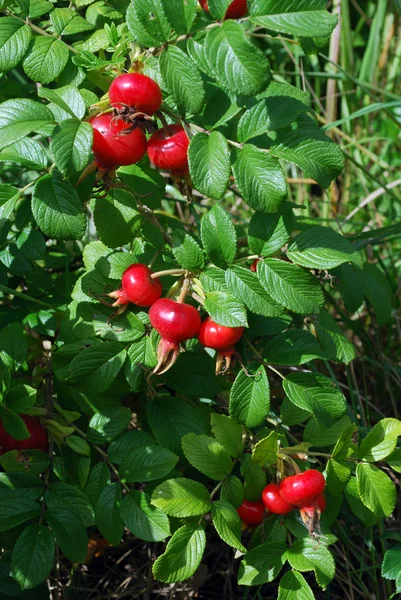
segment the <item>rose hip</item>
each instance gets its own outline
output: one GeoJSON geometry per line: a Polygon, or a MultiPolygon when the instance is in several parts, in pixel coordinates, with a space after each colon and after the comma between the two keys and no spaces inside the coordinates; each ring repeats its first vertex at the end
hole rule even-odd
{"type": "Polygon", "coordinates": [[[120,109],[126,106],[131,107],[137,111],[148,115],[152,115],[158,111],[162,102],[162,94],[159,85],[148,76],[138,73],[130,73],[121,75],[114,79],[109,89],[109,99],[111,104],[116,108],[120,109]]]}
{"type": "Polygon", "coordinates": [[[33,449],[40,450],[47,453],[49,444],[47,431],[44,428],[40,423],[39,420],[34,417],[26,415],[20,415],[24,422],[30,435],[30,437],[24,440],[17,440],[5,431],[3,424],[0,421],[0,445],[2,453],[14,450],[18,450],[20,451],[33,449]]]}
{"type": "Polygon", "coordinates": [[[151,279],[152,272],[150,268],[143,264],[139,263],[130,266],[125,270],[122,276],[122,289],[109,293],[109,296],[116,299],[116,301],[113,306],[125,305],[131,302],[136,305],[142,307],[148,307],[154,304],[162,295],[162,285],[159,278],[151,279]]]}
{"type": "Polygon", "coordinates": [[[325,478],[319,471],[312,469],[299,474],[285,478],[280,484],[279,489],[280,494],[286,502],[299,507],[310,505],[324,492],[325,486],[325,478]]]}
{"type": "Polygon", "coordinates": [[[189,139],[184,129],[180,124],[168,125],[168,131],[163,129],[159,130],[152,135],[148,143],[148,155],[150,160],[157,168],[171,171],[180,174],[185,173],[188,169],[188,153],[189,139]]]}
{"type": "Polygon", "coordinates": [[[265,512],[265,508],[263,502],[261,501],[252,502],[245,499],[237,511],[242,521],[247,525],[255,526],[261,524],[263,520],[265,512]]]}
{"type": "Polygon", "coordinates": [[[145,154],[147,146],[146,137],[142,130],[138,128],[131,130],[131,126],[122,120],[115,117],[110,113],[106,113],[92,118],[89,122],[92,124],[94,134],[92,150],[98,163],[104,168],[109,169],[133,164],[141,160],[145,154]]]}
{"type": "Polygon", "coordinates": [[[279,486],[273,483],[272,483],[265,487],[262,493],[262,500],[265,506],[271,513],[276,514],[284,515],[289,513],[293,509],[293,505],[287,502],[282,497],[279,492],[279,486]]]}

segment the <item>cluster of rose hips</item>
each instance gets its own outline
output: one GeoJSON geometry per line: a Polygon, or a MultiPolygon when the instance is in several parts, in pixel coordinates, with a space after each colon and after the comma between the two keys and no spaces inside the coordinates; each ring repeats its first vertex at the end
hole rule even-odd
{"type": "Polygon", "coordinates": [[[49,445],[47,432],[37,419],[34,417],[26,415],[21,415],[22,420],[23,420],[30,435],[31,436],[24,440],[17,440],[7,433],[4,428],[3,424],[0,420],[0,454],[15,450],[23,451],[33,449],[40,450],[47,453],[49,445]]]}
{"type": "Polygon", "coordinates": [[[154,372],[161,374],[170,368],[174,363],[178,355],[180,343],[197,336],[203,346],[216,350],[218,354],[217,365],[219,371],[224,360],[227,368],[234,353],[234,345],[241,339],[244,327],[225,327],[216,323],[208,316],[202,323],[198,310],[193,306],[184,302],[185,296],[176,300],[161,297],[163,290],[162,285],[157,273],[153,273],[149,267],[140,263],[129,266],[122,274],[122,288],[109,294],[115,301],[113,307],[125,307],[130,303],[140,307],[150,307],[149,316],[151,325],[162,336],[158,349],[158,364],[154,372]]]}
{"type": "Polygon", "coordinates": [[[279,485],[272,483],[266,486],[262,493],[262,500],[254,502],[245,500],[238,509],[238,513],[243,522],[248,525],[258,525],[262,523],[265,513],[266,508],[270,514],[285,515],[289,513],[294,509],[300,509],[301,516],[305,523],[315,519],[316,515],[323,513],[326,507],[326,502],[324,494],[325,484],[325,478],[319,471],[311,469],[301,473],[287,477],[281,481],[279,485]]]}
{"type": "Polygon", "coordinates": [[[189,140],[184,128],[180,124],[165,125],[163,129],[155,131],[148,141],[143,130],[154,129],[154,125],[149,118],[158,112],[162,103],[162,95],[159,85],[149,77],[140,73],[127,73],[114,78],[109,90],[109,101],[114,110],[89,118],[94,132],[92,149],[96,159],[97,166],[106,171],[134,164],[141,160],[147,152],[150,160],[157,168],[171,171],[176,174],[185,174],[188,169],[188,160],[187,156],[189,140]]]}

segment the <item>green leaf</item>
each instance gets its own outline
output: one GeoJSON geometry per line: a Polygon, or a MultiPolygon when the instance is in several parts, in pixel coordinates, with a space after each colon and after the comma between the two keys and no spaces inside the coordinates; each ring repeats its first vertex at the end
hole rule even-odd
{"type": "Polygon", "coordinates": [[[27,51],[31,37],[31,28],[21,20],[14,17],[6,17],[2,16],[0,30],[0,72],[2,73],[10,70],[17,66],[27,51]]]}
{"type": "Polygon", "coordinates": [[[318,325],[316,330],[318,339],[323,348],[329,355],[332,359],[348,364],[356,357],[356,350],[354,345],[346,336],[341,328],[329,313],[324,310],[319,315],[318,325]]]}
{"type": "Polygon", "coordinates": [[[20,193],[18,189],[10,185],[6,184],[0,184],[0,238],[3,242],[7,238],[8,232],[10,228],[10,218],[12,215],[16,204],[20,196],[20,193]]]}
{"type": "Polygon", "coordinates": [[[382,565],[382,577],[392,580],[398,580],[401,572],[401,546],[397,546],[386,551],[384,557],[382,565]]]}
{"type": "Polygon", "coordinates": [[[231,475],[225,479],[221,488],[220,495],[221,500],[225,501],[234,506],[235,509],[239,508],[244,500],[245,496],[243,484],[238,477],[231,475]]]}
{"type": "Polygon", "coordinates": [[[129,186],[134,195],[138,195],[144,204],[154,209],[159,208],[161,199],[164,197],[165,185],[164,179],[159,172],[149,166],[131,165],[118,169],[118,174],[124,183],[129,186]]]}
{"type": "Polygon", "coordinates": [[[47,167],[48,161],[46,153],[40,143],[30,138],[24,138],[5,148],[0,153],[0,161],[5,161],[23,165],[24,166],[40,170],[47,167]]]}
{"type": "Polygon", "coordinates": [[[82,491],[71,485],[61,482],[55,482],[50,485],[45,494],[45,500],[49,509],[58,508],[64,508],[71,511],[77,515],[86,528],[94,525],[94,511],[90,500],[82,491]]]}
{"type": "Polygon", "coordinates": [[[336,25],[338,20],[337,14],[331,14],[324,10],[326,4],[320,0],[302,0],[295,4],[291,2],[283,2],[279,0],[256,0],[250,7],[251,20],[256,24],[271,30],[300,37],[326,37],[330,36],[336,25]]]}
{"type": "Polygon", "coordinates": [[[273,337],[265,346],[263,352],[263,357],[270,363],[294,366],[295,364],[300,365],[316,358],[328,358],[327,354],[322,348],[315,337],[308,331],[297,329],[291,329],[273,337]]]}
{"type": "Polygon", "coordinates": [[[223,541],[230,546],[242,552],[246,552],[246,549],[241,542],[241,520],[235,508],[230,504],[221,500],[213,503],[211,507],[211,513],[214,526],[218,534],[223,541]]]}
{"type": "Polygon", "coordinates": [[[41,233],[35,229],[28,227],[23,229],[18,237],[17,242],[17,246],[22,252],[24,256],[31,260],[40,260],[44,255],[46,251],[46,245],[45,240],[41,233]]]}
{"type": "Polygon", "coordinates": [[[160,70],[163,81],[167,89],[174,99],[179,107],[183,107],[185,111],[196,115],[200,113],[203,107],[205,96],[205,92],[202,77],[196,65],[188,55],[177,47],[171,45],[160,55],[160,70]]]}
{"type": "Polygon", "coordinates": [[[353,514],[360,520],[361,520],[366,527],[371,527],[377,523],[378,519],[375,515],[362,501],[359,494],[358,490],[357,481],[356,477],[351,477],[345,489],[345,496],[353,514]]]}
{"type": "Polygon", "coordinates": [[[173,517],[188,517],[201,515],[209,511],[211,506],[208,489],[199,482],[184,478],[166,480],[158,486],[154,491],[152,495],[152,504],[167,514],[173,517]]]}
{"type": "Polygon", "coordinates": [[[135,40],[141,45],[147,47],[158,46],[169,39],[171,32],[171,28],[163,8],[162,0],[136,0],[130,3],[127,11],[126,18],[128,28],[135,40]]]}
{"type": "Polygon", "coordinates": [[[273,259],[269,258],[259,262],[257,268],[258,276],[263,287],[273,298],[277,302],[288,309],[299,314],[318,314],[324,303],[324,299],[323,292],[318,280],[311,274],[300,267],[278,259],[273,259]]]}
{"type": "Polygon", "coordinates": [[[1,496],[0,509],[0,531],[6,531],[15,527],[31,519],[37,518],[40,514],[40,505],[34,500],[23,496],[24,491],[20,490],[18,494],[9,495],[5,497],[1,496]]]}
{"type": "Polygon", "coordinates": [[[252,96],[263,90],[267,85],[271,77],[268,63],[264,54],[246,39],[245,32],[239,23],[228,19],[221,26],[210,29],[207,35],[204,46],[207,62],[215,78],[222,87],[236,94],[248,95],[252,96]]]}
{"type": "Polygon", "coordinates": [[[285,553],[287,549],[284,543],[278,542],[268,542],[254,548],[247,553],[240,564],[238,575],[238,581],[239,585],[248,585],[246,586],[260,585],[273,581],[279,574],[285,562],[285,553]]]}
{"type": "Polygon", "coordinates": [[[312,112],[311,108],[296,98],[289,96],[270,96],[257,103],[251,108],[245,111],[239,120],[237,133],[239,142],[246,142],[253,138],[263,134],[269,131],[273,131],[290,125],[296,118],[298,114],[306,112],[312,112]]]}
{"type": "Polygon", "coordinates": [[[258,464],[254,463],[250,454],[244,454],[241,458],[241,473],[244,478],[244,482],[245,498],[250,501],[259,501],[263,490],[266,485],[266,474],[258,464]]]}
{"type": "Polygon", "coordinates": [[[193,433],[188,433],[182,439],[182,446],[185,456],[192,466],[193,466],[208,477],[219,481],[224,479],[230,473],[232,466],[232,462],[228,452],[218,441],[211,437],[204,435],[197,435],[193,433]]]}
{"type": "Polygon", "coordinates": [[[358,463],[356,472],[358,492],[363,503],[377,516],[382,518],[390,516],[395,508],[396,498],[396,490],[393,481],[382,471],[373,465],[365,463],[358,463]]]}
{"type": "Polygon", "coordinates": [[[392,452],[387,458],[387,462],[390,468],[399,473],[401,473],[401,448],[398,448],[392,452]]]}
{"type": "Polygon", "coordinates": [[[66,442],[69,447],[75,452],[82,455],[90,457],[90,447],[85,440],[75,435],[71,435],[66,438],[66,442]]]}
{"type": "Polygon", "coordinates": [[[149,495],[136,490],[131,490],[123,499],[121,507],[121,515],[126,526],[133,534],[142,540],[152,542],[157,542],[162,541],[171,535],[168,516],[159,509],[152,506],[149,495]]]}
{"type": "Polygon", "coordinates": [[[208,4],[208,8],[210,13],[216,20],[223,21],[226,14],[227,10],[231,3],[230,0],[212,0],[206,4],[208,4]]]}
{"type": "Polygon", "coordinates": [[[50,19],[53,29],[58,36],[72,35],[86,31],[91,31],[94,27],[91,23],[79,15],[76,11],[69,8],[55,8],[50,14],[50,19]]]}
{"type": "Polygon", "coordinates": [[[134,391],[139,391],[146,370],[154,368],[157,363],[156,353],[151,341],[150,337],[146,336],[129,347],[127,355],[127,360],[125,364],[125,375],[130,388],[134,391]]]}
{"type": "Polygon", "coordinates": [[[16,142],[33,131],[39,130],[45,125],[52,122],[54,119],[50,110],[44,104],[28,99],[11,99],[0,104],[0,147],[4,148],[16,142]]]}
{"type": "Polygon", "coordinates": [[[164,12],[170,24],[176,33],[181,34],[186,34],[190,32],[194,18],[195,18],[197,4],[196,0],[176,0],[175,2],[171,2],[171,0],[161,0],[164,12]]]}
{"type": "Polygon", "coordinates": [[[316,418],[318,423],[324,426],[330,426],[333,422],[343,416],[347,407],[345,399],[339,388],[335,385],[331,379],[322,375],[313,373],[291,373],[283,380],[283,389],[291,402],[300,408],[307,411],[316,418]]]}
{"type": "Polygon", "coordinates": [[[56,165],[60,172],[68,178],[74,177],[78,173],[82,172],[88,163],[91,154],[93,139],[93,129],[89,123],[79,121],[78,119],[69,119],[60,123],[52,139],[50,148],[54,156],[56,165]]]}
{"type": "Polygon", "coordinates": [[[17,370],[27,358],[28,348],[28,341],[23,328],[20,323],[15,322],[2,328],[0,339],[0,359],[4,365],[14,370],[17,370]]]}
{"type": "Polygon", "coordinates": [[[58,110],[58,114],[61,118],[58,120],[68,120],[71,118],[83,119],[86,111],[85,100],[79,89],[73,85],[66,85],[55,89],[40,87],[38,92],[39,97],[45,98],[51,102],[51,107],[54,113],[56,107],[62,111],[58,110]]]}
{"type": "Polygon", "coordinates": [[[277,130],[274,141],[270,149],[271,155],[296,164],[304,170],[305,175],[312,178],[325,188],[329,187],[331,181],[339,175],[344,165],[344,157],[339,145],[335,143],[318,128],[314,119],[304,114],[298,116],[297,120],[288,128],[277,130]]]}
{"type": "Polygon", "coordinates": [[[188,154],[190,171],[193,183],[197,190],[206,196],[218,200],[222,198],[228,186],[231,168],[230,152],[227,141],[223,134],[217,131],[213,131],[209,134],[205,133],[197,133],[192,139],[189,148],[188,154]]]}
{"type": "Polygon", "coordinates": [[[48,523],[55,536],[58,545],[68,560],[84,563],[87,554],[88,540],[85,526],[77,514],[66,508],[58,508],[52,507],[46,511],[45,516],[48,523]]]}
{"type": "Polygon", "coordinates": [[[268,436],[257,442],[253,448],[252,453],[252,458],[254,462],[263,468],[270,467],[276,463],[279,450],[279,440],[278,435],[274,430],[268,436]]]}
{"type": "Polygon", "coordinates": [[[317,269],[331,269],[340,265],[346,262],[353,262],[358,263],[362,267],[360,256],[359,254],[345,237],[329,228],[316,225],[305,230],[295,237],[289,245],[287,252],[288,258],[295,263],[308,268],[317,269]]]}
{"type": "Polygon", "coordinates": [[[352,469],[349,463],[332,459],[330,459],[326,465],[326,490],[334,496],[340,496],[344,490],[350,478],[352,469]]]}
{"type": "Polygon", "coordinates": [[[263,365],[257,366],[251,365],[247,368],[248,374],[242,369],[237,376],[231,388],[229,409],[230,415],[234,420],[248,427],[255,427],[261,424],[268,414],[270,406],[270,393],[269,382],[263,365]]]}
{"type": "Polygon", "coordinates": [[[114,463],[119,464],[123,461],[125,457],[130,455],[131,451],[141,447],[147,446],[156,445],[156,441],[150,433],[138,430],[132,430],[124,433],[114,441],[110,445],[108,449],[108,456],[110,461],[114,463]]]}
{"type": "Polygon", "coordinates": [[[330,426],[324,425],[319,425],[317,421],[314,417],[310,418],[305,428],[303,437],[304,441],[308,443],[312,446],[323,447],[334,446],[345,430],[349,429],[351,422],[350,418],[345,414],[343,417],[330,426]]]}
{"type": "Polygon", "coordinates": [[[325,590],[333,578],[335,573],[335,565],[333,557],[329,550],[322,543],[317,545],[315,540],[307,538],[297,539],[293,544],[292,547],[288,549],[285,555],[292,568],[302,572],[314,571],[318,585],[325,590]]]}
{"type": "Polygon", "coordinates": [[[244,446],[243,438],[243,428],[231,418],[225,415],[216,413],[211,413],[211,425],[213,434],[218,442],[227,450],[232,457],[237,458],[242,454],[244,446]]]}
{"type": "Polygon", "coordinates": [[[123,522],[120,513],[121,501],[122,503],[121,486],[117,483],[111,483],[103,489],[99,496],[95,509],[96,524],[101,534],[114,546],[119,546],[123,534],[123,522]]]}
{"type": "Polygon", "coordinates": [[[43,495],[43,481],[37,476],[26,473],[0,473],[0,499],[11,497],[21,497],[21,495],[26,499],[30,499],[34,500],[43,495]]]}
{"type": "Polygon", "coordinates": [[[108,342],[86,347],[73,359],[68,368],[67,381],[74,383],[80,382],[84,387],[92,392],[103,392],[107,390],[113,382],[124,364],[126,357],[126,351],[123,345],[117,342],[108,342]]]}
{"type": "Polygon", "coordinates": [[[198,271],[204,267],[205,259],[202,249],[194,238],[185,232],[178,229],[174,231],[173,242],[173,253],[177,261],[181,267],[190,271],[198,271]]]}
{"type": "Polygon", "coordinates": [[[397,443],[397,439],[401,434],[401,421],[394,418],[385,418],[378,422],[371,430],[361,443],[358,456],[368,462],[377,462],[390,455],[396,447],[397,443]]]}
{"type": "Polygon", "coordinates": [[[34,588],[46,579],[52,568],[55,555],[55,545],[53,536],[50,530],[46,527],[34,524],[27,527],[22,533],[18,539],[14,547],[11,558],[11,574],[15,580],[19,583],[22,589],[30,589],[34,588]]]}
{"type": "Polygon", "coordinates": [[[55,80],[63,70],[67,63],[69,56],[69,52],[67,46],[61,41],[55,38],[46,36],[38,36],[33,39],[29,52],[23,62],[23,67],[27,76],[34,81],[43,84],[49,83],[55,80]]]}
{"type": "Polygon", "coordinates": [[[158,580],[163,582],[170,583],[182,581],[191,577],[198,567],[201,561],[206,545],[206,538],[204,530],[201,526],[195,523],[185,525],[176,531],[168,543],[165,551],[155,562],[152,569],[154,577],[158,580]]]}
{"type": "Polygon", "coordinates": [[[122,482],[142,482],[151,481],[162,478],[169,474],[178,461],[178,456],[174,454],[168,449],[153,445],[140,447],[135,449],[121,461],[119,472],[122,482]]]}
{"type": "Polygon", "coordinates": [[[287,197],[287,185],[284,172],[277,159],[270,154],[250,144],[247,144],[238,152],[236,161],[233,166],[233,171],[237,185],[245,201],[255,210],[266,213],[275,213],[285,201],[287,197]]]}
{"type": "Polygon", "coordinates": [[[312,590],[302,575],[302,574],[296,571],[288,571],[282,578],[279,585],[279,589],[278,600],[316,600],[312,590]]]}
{"type": "Polygon", "coordinates": [[[87,434],[88,441],[95,444],[102,444],[106,442],[110,442],[115,439],[125,431],[131,419],[131,413],[130,409],[122,406],[110,406],[103,409],[95,414],[90,421],[87,434]]]}
{"type": "Polygon", "coordinates": [[[31,209],[36,222],[44,234],[54,238],[67,240],[74,239],[80,239],[84,235],[86,228],[86,217],[82,204],[76,191],[72,184],[68,181],[62,180],[60,172],[55,171],[40,178],[37,182],[33,191],[31,209]]]}
{"type": "Polygon", "coordinates": [[[294,224],[294,217],[292,208],[289,204],[284,204],[281,209],[273,214],[269,214],[261,212],[256,212],[252,217],[249,225],[248,236],[248,241],[251,252],[260,256],[268,256],[275,253],[287,243],[291,235],[294,224]]]}
{"type": "Polygon", "coordinates": [[[243,304],[237,301],[233,295],[220,291],[215,291],[207,294],[206,299],[203,306],[210,316],[212,320],[221,325],[228,327],[248,327],[246,310],[243,304]]]}
{"type": "Polygon", "coordinates": [[[235,257],[236,251],[236,234],[234,226],[229,216],[219,204],[215,204],[211,210],[204,216],[201,222],[201,238],[205,249],[210,259],[216,266],[224,268],[228,264],[232,263],[235,257]]]}
{"type": "Polygon", "coordinates": [[[10,410],[0,407],[0,413],[1,421],[3,425],[6,432],[12,437],[16,440],[27,440],[30,436],[29,432],[22,418],[10,410]]]}
{"type": "Polygon", "coordinates": [[[35,475],[45,472],[48,467],[50,462],[48,457],[44,452],[37,450],[24,450],[24,461],[21,461],[21,454],[17,449],[3,454],[0,458],[0,463],[5,471],[13,473],[28,473],[35,475]]]}
{"type": "Polygon", "coordinates": [[[94,219],[99,238],[110,248],[120,247],[126,244],[131,243],[139,231],[141,224],[141,217],[132,194],[125,190],[119,189],[111,189],[105,198],[96,198],[94,202],[94,219]]]}
{"type": "Polygon", "coordinates": [[[283,310],[281,306],[274,300],[269,295],[262,286],[256,274],[246,268],[238,266],[233,266],[225,271],[225,282],[230,293],[237,299],[244,303],[249,310],[254,314],[270,317],[278,316],[282,314],[283,310]]]}
{"type": "Polygon", "coordinates": [[[108,467],[106,463],[99,463],[94,466],[89,475],[87,483],[85,487],[84,491],[86,495],[91,501],[94,506],[96,506],[99,497],[104,488],[110,483],[110,475],[108,467]]]}

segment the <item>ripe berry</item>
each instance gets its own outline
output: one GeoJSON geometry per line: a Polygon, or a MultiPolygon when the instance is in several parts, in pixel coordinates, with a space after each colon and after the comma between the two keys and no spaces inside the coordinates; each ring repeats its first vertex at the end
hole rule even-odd
{"type": "Polygon", "coordinates": [[[162,94],[159,85],[149,77],[145,75],[137,73],[130,73],[121,75],[114,79],[109,89],[109,98],[111,105],[117,108],[121,108],[128,106],[133,108],[148,115],[152,115],[159,110],[162,102],[162,94]]]}
{"type": "MultiPolygon", "coordinates": [[[[225,15],[224,19],[238,19],[244,17],[247,13],[247,0],[234,0],[229,6],[225,15]]],[[[208,0],[199,0],[200,5],[204,10],[209,12],[208,4],[208,0]]]]}
{"type": "Polygon", "coordinates": [[[324,492],[325,484],[325,478],[319,471],[312,469],[299,474],[285,478],[281,483],[279,487],[280,496],[289,503],[299,507],[310,505],[324,492]]]}
{"type": "Polygon", "coordinates": [[[272,483],[265,487],[262,493],[262,500],[265,506],[271,513],[276,514],[284,515],[289,513],[293,508],[292,504],[288,503],[281,496],[279,492],[279,486],[273,483],[272,483]]]}
{"type": "Polygon", "coordinates": [[[231,350],[234,345],[238,342],[242,335],[245,327],[228,327],[217,324],[209,316],[207,319],[203,321],[198,337],[201,344],[206,347],[220,351],[231,350]]]}
{"type": "Polygon", "coordinates": [[[141,129],[130,130],[131,126],[120,119],[115,118],[112,114],[106,113],[90,119],[94,132],[93,144],[92,149],[98,162],[102,167],[110,169],[125,165],[130,165],[135,163],[142,159],[146,152],[147,143],[145,135],[141,129]]]}
{"type": "Polygon", "coordinates": [[[168,125],[168,132],[163,129],[159,130],[152,135],[148,143],[148,155],[150,160],[157,168],[172,171],[176,173],[185,173],[188,169],[188,153],[189,139],[184,129],[180,124],[168,125]]]}
{"type": "Polygon", "coordinates": [[[252,502],[245,499],[237,511],[242,521],[247,525],[260,525],[263,520],[265,512],[265,508],[263,502],[261,501],[252,502]]]}
{"type": "Polygon", "coordinates": [[[255,259],[252,264],[251,263],[250,269],[252,272],[256,272],[257,270],[257,265],[260,260],[261,259],[255,259]]]}
{"type": "Polygon", "coordinates": [[[49,444],[47,432],[36,418],[26,415],[21,415],[30,435],[30,437],[24,440],[17,440],[15,439],[5,431],[3,424],[0,421],[0,444],[1,452],[5,453],[13,450],[17,450],[21,451],[25,450],[34,449],[41,450],[47,453],[49,444]]]}
{"type": "Polygon", "coordinates": [[[109,293],[109,296],[117,299],[113,306],[118,306],[127,304],[131,302],[136,305],[142,307],[148,307],[155,303],[161,296],[163,291],[161,282],[159,278],[150,278],[153,272],[144,264],[138,263],[129,266],[124,272],[122,276],[122,289],[109,293]]]}
{"type": "Polygon", "coordinates": [[[178,344],[197,335],[201,325],[201,319],[198,311],[192,305],[181,303],[171,299],[163,298],[153,304],[149,312],[150,322],[163,339],[174,344],[178,344]]]}

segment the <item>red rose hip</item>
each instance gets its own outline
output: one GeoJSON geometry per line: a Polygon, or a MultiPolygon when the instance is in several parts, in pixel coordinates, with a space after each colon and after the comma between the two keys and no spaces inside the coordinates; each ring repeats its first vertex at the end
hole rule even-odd
{"type": "Polygon", "coordinates": [[[47,453],[49,444],[47,431],[44,428],[40,423],[39,420],[34,417],[26,415],[20,415],[24,422],[30,435],[30,437],[24,440],[17,440],[15,439],[5,431],[3,424],[0,421],[0,452],[3,453],[15,450],[23,451],[33,449],[40,450],[47,453]]]}
{"type": "Polygon", "coordinates": [[[279,492],[279,486],[273,483],[272,483],[265,487],[262,493],[262,500],[265,506],[271,513],[276,514],[284,515],[289,513],[293,508],[292,504],[288,503],[282,497],[279,492]]]}
{"type": "Polygon", "coordinates": [[[198,338],[203,346],[220,351],[229,350],[238,342],[242,335],[245,327],[228,327],[217,324],[208,316],[202,323],[198,338]]]}
{"type": "Polygon", "coordinates": [[[176,344],[196,336],[198,334],[201,324],[201,319],[198,311],[192,305],[181,303],[171,299],[163,298],[154,303],[149,312],[150,321],[152,325],[164,340],[176,344]]]}
{"type": "Polygon", "coordinates": [[[158,111],[162,102],[162,94],[159,86],[154,80],[147,76],[139,73],[130,73],[121,75],[114,79],[109,89],[109,98],[111,105],[117,108],[122,108],[125,106],[133,107],[137,112],[142,112],[148,115],[152,115],[158,111]]]}
{"type": "Polygon", "coordinates": [[[255,526],[261,524],[263,520],[265,512],[265,507],[262,501],[251,502],[245,499],[237,511],[242,521],[247,525],[255,526]]]}
{"type": "Polygon", "coordinates": [[[152,135],[148,143],[148,155],[150,160],[157,168],[171,171],[177,173],[185,173],[188,169],[188,153],[189,139],[184,129],[180,124],[168,125],[168,131],[163,129],[159,130],[152,135]]]}
{"type": "Polygon", "coordinates": [[[300,508],[301,512],[302,513],[306,514],[309,518],[313,518],[318,510],[321,514],[325,511],[326,507],[326,500],[324,494],[321,494],[313,504],[306,506],[304,506],[300,508]]]}
{"type": "Polygon", "coordinates": [[[319,471],[312,469],[299,474],[285,478],[281,483],[279,487],[280,494],[286,502],[298,507],[306,506],[314,503],[315,500],[324,492],[325,486],[325,478],[319,471]]]}
{"type": "Polygon", "coordinates": [[[163,291],[161,282],[159,278],[152,279],[152,270],[144,264],[138,263],[130,266],[125,270],[122,276],[122,289],[109,293],[109,296],[117,299],[113,306],[127,305],[130,302],[141,307],[148,307],[154,304],[161,296],[163,291]]]}
{"type": "MultiPolygon", "coordinates": [[[[238,19],[244,17],[247,13],[247,0],[234,0],[229,6],[225,15],[224,19],[238,19]]],[[[200,5],[204,10],[209,12],[209,9],[207,0],[199,0],[200,5]]]]}
{"type": "Polygon", "coordinates": [[[121,166],[125,166],[134,164],[143,158],[146,152],[147,144],[145,135],[142,130],[138,128],[131,130],[131,126],[120,119],[118,119],[110,113],[106,113],[92,118],[90,121],[94,131],[93,144],[92,149],[98,163],[104,168],[112,169],[121,166]]]}
{"type": "Polygon", "coordinates": [[[251,265],[250,268],[251,271],[256,273],[257,269],[257,266],[260,260],[261,259],[255,259],[251,265]]]}

